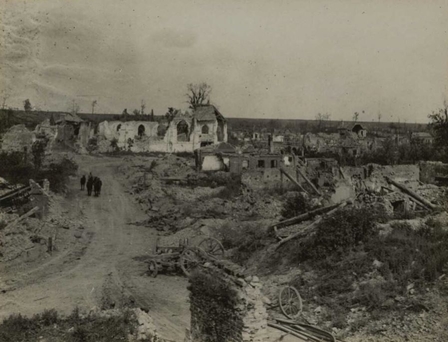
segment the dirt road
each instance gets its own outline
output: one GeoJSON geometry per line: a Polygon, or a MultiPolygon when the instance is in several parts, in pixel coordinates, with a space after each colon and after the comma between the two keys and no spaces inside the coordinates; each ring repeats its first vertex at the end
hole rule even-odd
{"type": "Polygon", "coordinates": [[[138,259],[150,253],[155,246],[156,234],[153,229],[129,224],[144,219],[144,215],[123,186],[116,169],[122,159],[100,157],[76,156],[80,174],[86,174],[91,171],[102,178],[103,184],[102,194],[99,198],[86,196],[86,192],[80,192],[77,178],[72,180],[70,186],[73,194],[66,201],[67,215],[73,218],[83,218],[85,222],[81,237],[78,242],[65,251],[30,269],[21,271],[7,270],[2,276],[4,282],[10,284],[10,290],[0,294],[0,319],[14,312],[30,315],[52,307],[67,314],[77,307],[86,311],[94,307],[117,306],[127,303],[147,309],[159,328],[161,336],[174,340],[182,340],[189,325],[189,309],[187,288],[187,279],[181,276],[160,275],[156,280],[145,275],[145,264],[138,259]]]}

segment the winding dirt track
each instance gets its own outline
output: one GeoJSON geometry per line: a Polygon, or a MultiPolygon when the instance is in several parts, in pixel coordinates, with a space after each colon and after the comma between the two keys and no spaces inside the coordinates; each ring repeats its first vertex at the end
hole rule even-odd
{"type": "Polygon", "coordinates": [[[187,280],[181,276],[159,275],[155,280],[145,275],[146,263],[133,259],[149,254],[155,245],[156,235],[154,230],[129,224],[143,219],[145,215],[134,202],[121,183],[116,169],[122,160],[117,158],[98,158],[86,156],[76,156],[80,169],[80,174],[90,172],[101,177],[103,182],[102,194],[99,198],[88,197],[85,192],[79,191],[77,179],[71,182],[70,186],[74,194],[66,202],[66,209],[71,217],[83,216],[85,223],[83,237],[72,248],[59,254],[38,266],[23,272],[6,271],[2,276],[11,285],[11,290],[0,294],[0,319],[12,313],[33,314],[46,309],[54,308],[64,313],[69,313],[76,307],[86,310],[96,306],[101,308],[105,296],[111,301],[118,304],[124,298],[138,306],[147,309],[158,327],[161,336],[174,340],[183,340],[185,329],[189,327],[189,309],[187,288],[187,280]]]}

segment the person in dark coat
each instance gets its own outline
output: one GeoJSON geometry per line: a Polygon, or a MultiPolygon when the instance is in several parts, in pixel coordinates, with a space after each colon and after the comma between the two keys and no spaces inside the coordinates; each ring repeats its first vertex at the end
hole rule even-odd
{"type": "Polygon", "coordinates": [[[84,190],[86,181],[86,178],[84,174],[81,178],[80,182],[81,184],[81,190],[84,190]]]}
{"type": "Polygon", "coordinates": [[[94,196],[97,197],[98,197],[100,189],[100,182],[101,182],[99,178],[100,177],[94,177],[93,182],[94,192],[94,196]]]}
{"type": "Polygon", "coordinates": [[[100,178],[99,177],[97,182],[98,192],[98,196],[100,195],[102,186],[102,182],[100,178]]]}
{"type": "Polygon", "coordinates": [[[87,192],[88,196],[91,196],[93,184],[93,178],[91,177],[89,177],[87,181],[87,192]]]}

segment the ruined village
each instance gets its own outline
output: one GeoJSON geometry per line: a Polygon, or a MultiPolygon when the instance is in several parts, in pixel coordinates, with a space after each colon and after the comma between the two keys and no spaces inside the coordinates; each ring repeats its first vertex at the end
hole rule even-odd
{"type": "MultiPolygon", "coordinates": [[[[388,57],[382,80],[384,90],[372,86],[384,65],[353,60],[341,77],[338,67],[354,57],[332,51],[331,36],[338,51],[362,51],[363,42],[392,47],[380,24],[366,26],[370,19],[402,8],[417,22],[399,26],[428,30],[423,21],[439,14],[439,8],[397,5],[377,14],[370,6],[338,1],[335,22],[351,13],[350,19],[321,32],[304,15],[327,22],[327,5],[302,1],[272,8],[266,4],[250,15],[235,5],[223,5],[214,11],[179,3],[175,12],[166,4],[135,3],[108,7],[99,0],[91,3],[5,5],[14,15],[1,11],[6,53],[0,52],[1,73],[0,140],[0,342],[109,342],[120,341],[177,342],[361,342],[448,341],[448,107],[445,90],[429,80],[414,85],[406,78],[419,68],[400,69],[402,80],[393,73],[406,62],[388,57]],[[297,18],[315,28],[318,43],[302,40],[300,47],[283,46],[306,32],[297,18]],[[163,28],[144,39],[143,28],[151,32],[154,21],[163,28]],[[427,96],[426,87],[445,93],[439,98],[427,96]],[[234,38],[234,51],[211,43],[224,44],[234,38]],[[382,33],[378,41],[369,36],[371,27],[382,33]],[[209,34],[212,53],[200,41],[209,34]],[[224,23],[229,36],[216,39],[224,23]],[[316,45],[325,45],[329,51],[314,53],[316,45]],[[367,78],[361,97],[358,83],[367,78]],[[371,79],[360,71],[371,68],[371,79]],[[369,19],[352,23],[361,14],[369,19]],[[270,65],[273,52],[279,62],[270,65]],[[226,25],[231,11],[235,21],[226,25]],[[329,70],[320,59],[328,57],[329,70]],[[190,33],[204,25],[199,35],[190,33]]],[[[412,46],[411,56],[432,41],[425,34],[420,46],[412,46]]],[[[398,44],[410,38],[396,27],[398,44]]],[[[376,46],[364,61],[384,52],[376,46]]],[[[430,57],[412,60],[413,67],[430,57]]],[[[404,46],[386,53],[409,51],[404,46]]],[[[398,17],[397,25],[409,19],[398,17]]]]}

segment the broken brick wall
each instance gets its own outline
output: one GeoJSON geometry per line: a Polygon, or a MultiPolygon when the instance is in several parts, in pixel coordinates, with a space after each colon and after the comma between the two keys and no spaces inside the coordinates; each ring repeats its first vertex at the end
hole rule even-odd
{"type": "Polygon", "coordinates": [[[190,285],[191,337],[192,341],[205,342],[237,342],[262,341],[266,340],[267,328],[267,313],[261,292],[261,285],[257,277],[238,278],[212,266],[199,269],[190,277],[190,285]]]}

